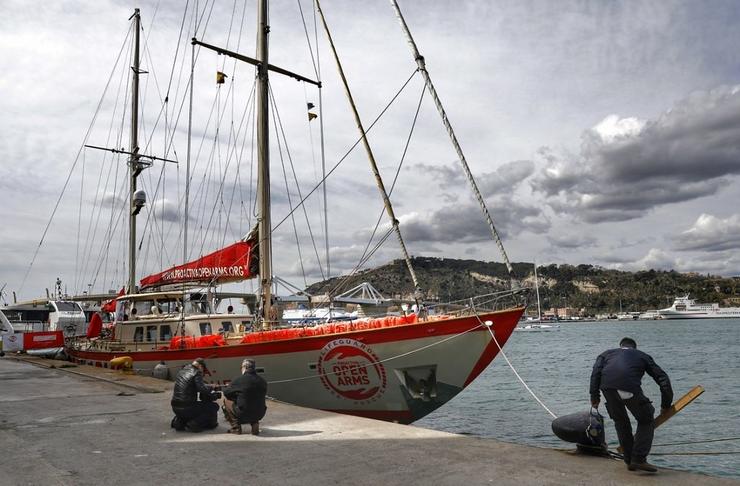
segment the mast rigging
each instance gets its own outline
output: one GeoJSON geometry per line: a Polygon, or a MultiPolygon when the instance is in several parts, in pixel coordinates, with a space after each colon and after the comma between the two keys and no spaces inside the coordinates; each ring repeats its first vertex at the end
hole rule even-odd
{"type": "Polygon", "coordinates": [[[403,31],[406,36],[419,70],[424,78],[426,86],[442,119],[443,123],[457,154],[466,176],[483,213],[490,230],[493,238],[501,254],[510,276],[512,288],[517,286],[514,278],[513,269],[482,195],[480,192],[449,120],[426,67],[424,58],[420,53],[402,14],[396,0],[390,0],[392,6],[401,25],[403,31]]]}

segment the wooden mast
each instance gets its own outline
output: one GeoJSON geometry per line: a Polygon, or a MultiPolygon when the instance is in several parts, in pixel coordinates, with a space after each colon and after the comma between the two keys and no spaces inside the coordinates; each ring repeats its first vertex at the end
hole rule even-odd
{"type": "Polygon", "coordinates": [[[272,255],[271,232],[269,152],[269,91],[268,68],[268,36],[269,32],[268,17],[268,0],[258,0],[257,52],[256,57],[258,62],[257,69],[257,133],[258,167],[258,201],[259,205],[258,226],[259,248],[259,269],[261,288],[263,327],[269,327],[271,321],[275,320],[272,311],[272,255]]]}
{"type": "Polygon", "coordinates": [[[136,293],[136,216],[140,207],[137,208],[135,197],[137,189],[137,178],[142,169],[139,162],[138,131],[139,83],[140,63],[139,59],[140,37],[140,11],[137,7],[132,17],[134,22],[134,46],[132,70],[132,94],[130,140],[130,157],[129,162],[130,190],[129,199],[130,203],[129,222],[129,261],[128,294],[136,293]]]}

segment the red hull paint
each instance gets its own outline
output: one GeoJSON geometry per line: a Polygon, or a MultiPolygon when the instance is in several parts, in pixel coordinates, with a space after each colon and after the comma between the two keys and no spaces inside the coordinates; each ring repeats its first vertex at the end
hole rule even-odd
{"type": "MultiPolygon", "coordinates": [[[[480,325],[476,316],[436,321],[430,321],[393,327],[348,332],[337,334],[304,337],[279,341],[259,343],[235,344],[220,346],[185,349],[153,351],[134,351],[100,352],[71,350],[70,355],[77,358],[96,361],[107,361],[118,356],[131,356],[135,362],[140,361],[181,360],[198,358],[237,357],[247,355],[280,354],[306,351],[319,350],[328,342],[341,337],[346,337],[362,341],[367,345],[430,337],[439,337],[456,334],[467,331],[488,333],[487,329],[480,325]]],[[[499,342],[503,346],[518,322],[523,309],[517,312],[502,314],[497,313],[480,315],[482,320],[493,320],[499,342]]],[[[492,340],[466,384],[476,377],[495,356],[498,350],[492,340]]]]}
{"type": "Polygon", "coordinates": [[[382,420],[410,423],[440,406],[473,381],[490,363],[500,350],[490,337],[489,330],[483,323],[490,320],[498,342],[503,347],[517,324],[524,308],[514,308],[475,316],[432,320],[418,323],[264,342],[231,344],[225,346],[151,351],[86,351],[69,349],[68,353],[75,362],[107,367],[110,359],[120,356],[131,356],[135,367],[145,372],[161,361],[180,365],[199,357],[217,361],[211,367],[216,369],[212,381],[217,382],[238,372],[238,366],[242,357],[252,357],[265,364],[265,376],[270,384],[271,395],[280,400],[304,406],[382,420]],[[321,361],[322,350],[338,341],[359,342],[381,355],[378,359],[387,361],[379,366],[390,381],[379,399],[370,401],[353,400],[349,396],[333,394],[317,373],[316,363],[321,361]],[[409,386],[402,377],[407,371],[433,366],[438,380],[445,385],[447,394],[430,408],[420,409],[417,404],[412,407],[405,387],[409,386]]]}

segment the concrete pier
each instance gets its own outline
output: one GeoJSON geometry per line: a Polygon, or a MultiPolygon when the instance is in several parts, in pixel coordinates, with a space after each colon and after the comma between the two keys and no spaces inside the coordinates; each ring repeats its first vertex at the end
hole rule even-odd
{"type": "Polygon", "coordinates": [[[620,461],[581,456],[562,451],[511,444],[313,410],[270,401],[260,436],[227,434],[224,420],[217,430],[196,434],[175,431],[169,427],[172,415],[169,403],[172,383],[84,366],[66,367],[64,362],[7,356],[0,360],[0,439],[0,485],[34,485],[245,484],[318,485],[337,484],[370,485],[460,484],[533,485],[740,485],[738,481],[663,469],[656,476],[629,472],[620,461]]]}

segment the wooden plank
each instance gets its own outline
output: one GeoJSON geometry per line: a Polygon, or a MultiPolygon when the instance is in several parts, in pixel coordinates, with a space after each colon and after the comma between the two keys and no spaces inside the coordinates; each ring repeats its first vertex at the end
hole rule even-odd
{"type": "Polygon", "coordinates": [[[702,394],[703,394],[705,390],[700,384],[694,387],[686,394],[674,402],[672,406],[655,418],[655,427],[658,427],[675,415],[702,394]]]}

